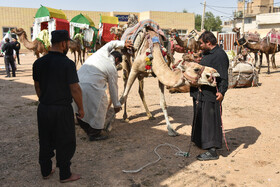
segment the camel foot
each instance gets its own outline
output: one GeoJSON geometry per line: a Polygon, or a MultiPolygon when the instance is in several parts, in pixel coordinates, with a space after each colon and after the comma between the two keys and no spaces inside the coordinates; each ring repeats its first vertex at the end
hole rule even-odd
{"type": "Polygon", "coordinates": [[[124,122],[128,123],[129,121],[129,119],[127,118],[125,119],[120,120],[123,122],[124,122]]]}
{"type": "Polygon", "coordinates": [[[149,120],[153,120],[157,119],[153,116],[148,117],[149,120]]]}
{"type": "Polygon", "coordinates": [[[179,136],[179,133],[174,130],[175,129],[169,128],[168,129],[168,135],[172,137],[179,136]]]}

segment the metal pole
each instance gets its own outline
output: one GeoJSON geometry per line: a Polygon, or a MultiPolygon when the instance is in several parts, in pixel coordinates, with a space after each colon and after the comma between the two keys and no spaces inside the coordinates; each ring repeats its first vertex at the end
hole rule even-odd
{"type": "Polygon", "coordinates": [[[206,0],[204,1],[204,5],[202,17],[201,28],[201,32],[204,28],[204,23],[205,19],[204,21],[205,17],[205,13],[206,5],[206,0]]]}
{"type": "Polygon", "coordinates": [[[243,0],[243,13],[242,26],[242,33],[244,34],[245,31],[244,28],[245,14],[245,0],[243,0]]]}

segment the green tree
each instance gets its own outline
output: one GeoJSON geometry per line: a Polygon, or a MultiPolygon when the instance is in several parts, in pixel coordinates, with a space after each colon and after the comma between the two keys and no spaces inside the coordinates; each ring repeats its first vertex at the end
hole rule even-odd
{"type": "MultiPolygon", "coordinates": [[[[220,32],[222,28],[222,26],[221,28],[222,22],[219,16],[215,17],[212,12],[206,12],[205,14],[204,29],[210,31],[218,31],[220,32]]],[[[196,15],[195,18],[195,26],[196,30],[200,31],[201,30],[201,26],[202,16],[200,15],[196,15]]]]}
{"type": "Polygon", "coordinates": [[[195,28],[198,32],[199,31],[201,30],[201,26],[202,16],[198,14],[196,14],[195,17],[195,28]]]}
{"type": "Polygon", "coordinates": [[[185,9],[184,8],[182,12],[184,13],[188,13],[189,12],[185,9]]]}
{"type": "Polygon", "coordinates": [[[205,15],[205,20],[204,24],[205,22],[204,26],[205,30],[212,31],[221,31],[222,27],[221,26],[222,22],[219,16],[216,17],[212,14],[214,13],[208,12],[206,12],[205,15]]]}

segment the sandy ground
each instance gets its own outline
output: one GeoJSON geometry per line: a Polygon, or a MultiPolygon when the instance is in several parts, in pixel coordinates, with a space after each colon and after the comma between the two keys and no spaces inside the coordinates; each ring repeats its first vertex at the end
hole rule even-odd
{"type": "MultiPolygon", "coordinates": [[[[162,158],[158,163],[149,166],[138,173],[123,173],[122,170],[135,170],[158,158],[152,150],[160,144],[168,143],[178,147],[183,151],[187,151],[189,143],[193,111],[192,110],[192,100],[188,94],[170,94],[166,92],[166,98],[170,120],[174,127],[181,135],[176,137],[168,137],[164,117],[159,105],[159,90],[157,86],[157,79],[152,77],[145,79],[145,95],[150,110],[156,119],[148,120],[145,113],[144,108],[138,95],[138,83],[135,82],[128,99],[129,124],[122,121],[122,112],[118,113],[108,140],[97,142],[89,142],[86,135],[79,126],[76,126],[77,142],[77,149],[72,161],[72,171],[82,174],[82,180],[67,184],[67,186],[119,186],[123,187],[130,186],[136,187],[143,186],[168,186],[172,187],[199,186],[280,186],[280,153],[279,149],[280,133],[279,123],[280,103],[279,96],[280,86],[280,69],[273,70],[271,74],[266,74],[267,69],[263,68],[260,77],[260,87],[230,89],[227,93],[223,105],[223,122],[230,151],[226,150],[225,145],[219,152],[220,160],[204,162],[197,161],[195,157],[204,151],[192,145],[190,158],[186,158],[174,155],[176,151],[167,146],[159,148],[158,152],[162,158]]],[[[58,168],[50,180],[43,180],[41,176],[38,161],[38,137],[36,115],[37,99],[33,85],[32,74],[32,65],[35,59],[32,53],[28,52],[20,56],[22,65],[17,66],[17,78],[5,78],[4,59],[0,57],[0,88],[1,92],[0,103],[0,186],[64,186],[59,183],[58,168]]],[[[119,78],[120,95],[123,89],[122,78],[119,78]]],[[[276,56],[278,66],[280,57],[276,56]]]]}

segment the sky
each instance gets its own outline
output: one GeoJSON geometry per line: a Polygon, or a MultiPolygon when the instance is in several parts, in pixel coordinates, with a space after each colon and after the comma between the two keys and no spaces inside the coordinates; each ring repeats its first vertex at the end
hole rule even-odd
{"type": "MultiPolygon", "coordinates": [[[[0,0],[0,6],[9,7],[39,8],[41,5],[53,8],[65,10],[74,10],[97,11],[102,11],[109,12],[114,11],[133,12],[156,11],[181,12],[185,9],[188,12],[203,15],[203,6],[204,0],[97,0],[34,0],[0,0]]],[[[206,0],[206,12],[208,11],[212,12],[215,16],[219,16],[223,20],[227,20],[232,18],[232,12],[236,9],[237,5],[237,0],[206,0]]]]}

